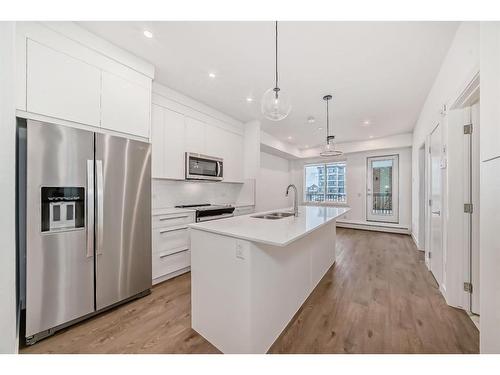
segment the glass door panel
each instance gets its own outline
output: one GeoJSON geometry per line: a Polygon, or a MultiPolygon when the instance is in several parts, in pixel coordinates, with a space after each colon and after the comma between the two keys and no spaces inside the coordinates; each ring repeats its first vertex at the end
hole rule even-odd
{"type": "Polygon", "coordinates": [[[391,155],[393,156],[375,157],[368,158],[367,189],[367,220],[372,221],[376,221],[398,223],[398,155],[391,155]]]}

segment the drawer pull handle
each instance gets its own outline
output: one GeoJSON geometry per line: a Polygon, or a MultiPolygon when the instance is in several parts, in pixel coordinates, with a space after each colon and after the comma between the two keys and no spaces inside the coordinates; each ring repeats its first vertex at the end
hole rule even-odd
{"type": "Polygon", "coordinates": [[[181,249],[176,251],[163,254],[159,256],[160,258],[161,259],[166,257],[172,255],[183,252],[189,250],[189,248],[183,248],[185,249],[181,249]]]}
{"type": "Polygon", "coordinates": [[[184,230],[188,229],[188,227],[182,227],[178,228],[168,229],[160,231],[160,234],[163,234],[164,233],[177,231],[184,230]]]}
{"type": "Polygon", "coordinates": [[[160,218],[159,221],[163,221],[170,220],[179,219],[186,218],[189,216],[187,215],[183,216],[168,217],[160,218]]]}

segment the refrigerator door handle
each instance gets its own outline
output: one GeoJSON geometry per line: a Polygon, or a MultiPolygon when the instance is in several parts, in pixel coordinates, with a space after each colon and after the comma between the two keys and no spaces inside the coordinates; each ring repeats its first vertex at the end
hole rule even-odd
{"type": "Polygon", "coordinates": [[[95,206],[94,197],[94,160],[87,160],[87,215],[86,219],[87,231],[87,236],[86,257],[89,258],[93,256],[94,236],[94,204],[95,206]]]}
{"type": "Polygon", "coordinates": [[[103,167],[102,160],[96,160],[96,185],[97,209],[96,232],[97,230],[96,243],[96,255],[102,255],[103,237],[103,183],[103,167]]]}

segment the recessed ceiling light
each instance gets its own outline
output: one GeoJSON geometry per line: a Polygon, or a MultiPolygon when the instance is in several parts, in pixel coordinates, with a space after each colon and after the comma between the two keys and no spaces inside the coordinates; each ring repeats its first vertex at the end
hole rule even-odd
{"type": "Polygon", "coordinates": [[[148,30],[144,30],[143,33],[145,37],[149,38],[153,38],[153,34],[152,32],[148,30]]]}
{"type": "Polygon", "coordinates": [[[318,127],[318,130],[323,130],[323,128],[322,127],[318,127]]]}
{"type": "Polygon", "coordinates": [[[310,125],[311,124],[315,122],[315,118],[313,116],[309,116],[311,117],[308,117],[307,121],[310,125]]]}
{"type": "Polygon", "coordinates": [[[211,78],[215,78],[216,77],[215,73],[211,72],[207,75],[211,78]]]}
{"type": "Polygon", "coordinates": [[[369,136],[370,140],[371,139],[375,137],[372,135],[369,136]]]}
{"type": "Polygon", "coordinates": [[[306,145],[303,147],[308,148],[309,148],[309,145],[306,145]]]}
{"type": "Polygon", "coordinates": [[[364,122],[363,120],[363,125],[366,126],[370,125],[370,121],[369,120],[365,120],[364,122]]]}
{"type": "Polygon", "coordinates": [[[247,97],[246,100],[248,102],[253,102],[254,99],[251,97],[247,97]]]}
{"type": "Polygon", "coordinates": [[[287,138],[288,140],[292,140],[292,136],[288,136],[287,138]]]}

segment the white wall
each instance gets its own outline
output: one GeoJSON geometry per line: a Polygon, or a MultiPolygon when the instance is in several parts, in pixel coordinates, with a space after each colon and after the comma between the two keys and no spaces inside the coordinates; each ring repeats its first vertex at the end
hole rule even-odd
{"type": "Polygon", "coordinates": [[[500,242],[498,234],[500,226],[500,200],[498,195],[500,183],[500,144],[499,133],[500,113],[499,109],[500,97],[500,43],[500,22],[482,22],[480,39],[481,45],[481,75],[480,79],[481,93],[480,121],[481,177],[480,198],[481,202],[480,223],[480,302],[481,322],[480,349],[481,353],[500,353],[500,242]]]}
{"type": "Polygon", "coordinates": [[[15,72],[15,58],[14,48],[15,22],[0,22],[0,157],[0,178],[2,182],[0,186],[0,242],[0,353],[13,353],[17,352],[16,335],[17,329],[16,318],[15,239],[15,115],[15,86],[14,82],[15,72]]]}
{"type": "Polygon", "coordinates": [[[256,212],[288,207],[293,204],[293,193],[287,198],[285,195],[287,186],[290,182],[290,161],[284,158],[264,152],[260,152],[260,169],[259,176],[256,181],[256,212]]]}
{"type": "Polygon", "coordinates": [[[300,191],[299,201],[303,203],[304,196],[303,192],[304,178],[304,165],[319,162],[342,160],[346,160],[346,180],[347,204],[351,207],[351,211],[343,216],[342,220],[357,222],[366,222],[366,186],[367,164],[367,157],[399,154],[399,193],[400,197],[399,208],[399,225],[409,228],[411,220],[411,147],[401,148],[348,153],[337,159],[315,158],[296,160],[292,161],[292,181],[300,191]]]}
{"type": "Polygon", "coordinates": [[[442,121],[441,109],[443,105],[448,103],[461,93],[464,82],[469,82],[479,68],[479,22],[462,22],[458,29],[433,85],[425,101],[413,132],[413,154],[412,201],[412,217],[411,224],[414,237],[419,239],[419,198],[418,194],[419,178],[419,165],[418,150],[436,125],[442,121]]]}
{"type": "Polygon", "coordinates": [[[246,180],[244,184],[235,183],[213,182],[185,181],[162,179],[152,179],[152,209],[175,207],[176,205],[199,204],[208,203],[215,204],[254,205],[255,197],[255,180],[252,179],[246,180]]]}

